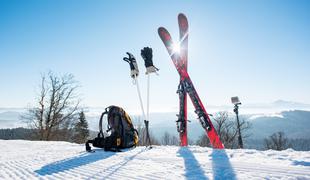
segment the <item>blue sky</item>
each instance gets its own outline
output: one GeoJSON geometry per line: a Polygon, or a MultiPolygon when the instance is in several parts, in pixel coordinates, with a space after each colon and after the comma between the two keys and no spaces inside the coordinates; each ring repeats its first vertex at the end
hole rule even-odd
{"type": "Polygon", "coordinates": [[[306,103],[310,103],[310,20],[310,1],[291,1],[284,0],[230,1],[156,1],[70,1],[47,0],[26,1],[0,0],[0,107],[23,107],[33,104],[41,74],[50,70],[60,74],[72,73],[81,85],[81,92],[84,106],[104,106],[115,104],[132,109],[139,109],[136,91],[129,76],[129,67],[122,59],[127,51],[132,52],[137,58],[141,74],[139,79],[144,98],[146,95],[146,79],[143,61],[140,55],[140,50],[145,46],[153,47],[154,57],[154,64],[160,68],[159,76],[151,76],[151,107],[155,110],[167,110],[178,106],[178,97],[176,91],[179,77],[157,33],[157,28],[164,25],[176,40],[178,36],[177,15],[181,12],[185,13],[189,20],[190,31],[189,38],[189,73],[203,102],[208,105],[225,105],[230,104],[230,97],[238,95],[243,103],[270,102],[281,99],[306,103]]]}

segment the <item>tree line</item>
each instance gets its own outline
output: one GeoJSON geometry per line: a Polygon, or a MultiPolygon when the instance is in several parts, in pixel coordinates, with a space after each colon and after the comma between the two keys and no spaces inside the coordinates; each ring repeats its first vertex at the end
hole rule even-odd
{"type": "Polygon", "coordinates": [[[79,143],[85,143],[90,134],[90,132],[88,128],[88,124],[83,111],[81,111],[77,120],[72,127],[73,128],[63,129],[58,129],[57,131],[53,131],[54,134],[47,140],[42,138],[40,133],[38,129],[21,128],[14,128],[0,129],[0,139],[9,140],[15,140],[19,139],[26,140],[36,140],[57,141],[65,141],[79,143]]]}
{"type": "MultiPolygon", "coordinates": [[[[264,139],[258,140],[252,140],[246,141],[245,146],[247,149],[247,142],[252,141],[256,144],[256,147],[249,147],[254,148],[260,150],[274,149],[275,150],[284,150],[290,148],[300,151],[310,151],[310,139],[290,139],[286,137],[284,133],[280,132],[277,132],[264,139]]],[[[32,129],[22,128],[14,128],[12,129],[0,129],[0,139],[9,140],[19,139],[26,140],[40,140],[34,135],[36,130],[32,129]]],[[[154,145],[170,145],[179,146],[179,139],[177,136],[173,135],[166,131],[159,139],[155,138],[151,132],[151,140],[154,145]]],[[[83,128],[84,132],[76,133],[78,132],[70,129],[72,136],[68,139],[63,138],[59,139],[52,139],[55,140],[59,140],[78,143],[85,143],[86,139],[90,137],[92,132],[96,136],[96,132],[87,131],[83,128]]],[[[195,141],[188,138],[188,145],[196,145],[204,147],[210,147],[208,139],[205,135],[201,135],[199,139],[195,141]]],[[[138,127],[139,136],[140,140],[139,141],[139,146],[147,145],[145,138],[145,132],[143,127],[141,125],[140,130],[138,127]]],[[[236,143],[234,148],[238,148],[236,143]]],[[[229,149],[230,147],[225,146],[229,149]]]]}

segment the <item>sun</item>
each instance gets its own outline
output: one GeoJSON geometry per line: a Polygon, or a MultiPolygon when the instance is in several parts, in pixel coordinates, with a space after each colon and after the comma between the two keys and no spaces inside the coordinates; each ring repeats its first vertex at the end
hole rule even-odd
{"type": "Polygon", "coordinates": [[[173,48],[173,52],[176,53],[178,53],[179,54],[181,49],[180,44],[179,42],[175,42],[177,43],[173,43],[172,48],[173,48]]]}

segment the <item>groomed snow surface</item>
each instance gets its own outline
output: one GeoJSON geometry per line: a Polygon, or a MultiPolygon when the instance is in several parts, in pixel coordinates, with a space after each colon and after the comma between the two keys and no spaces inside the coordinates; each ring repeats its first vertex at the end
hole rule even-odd
{"type": "Polygon", "coordinates": [[[154,146],[151,150],[144,147],[138,147],[118,153],[108,152],[98,149],[93,153],[86,153],[85,146],[66,142],[54,142],[11,140],[0,140],[0,179],[91,179],[195,179],[310,179],[310,152],[301,152],[292,150],[278,151],[239,150],[215,150],[208,148],[193,146],[186,148],[182,148],[175,146],[154,146]]]}

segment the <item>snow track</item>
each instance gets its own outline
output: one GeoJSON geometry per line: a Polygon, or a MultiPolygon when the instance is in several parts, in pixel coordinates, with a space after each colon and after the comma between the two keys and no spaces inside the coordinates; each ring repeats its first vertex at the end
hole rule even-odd
{"type": "Polygon", "coordinates": [[[16,141],[10,141],[0,140],[0,179],[98,179],[139,179],[137,180],[149,179],[153,180],[160,179],[310,179],[310,152],[299,152],[291,150],[279,151],[233,150],[213,150],[209,148],[196,147],[182,148],[174,146],[156,146],[152,149],[147,149],[143,147],[134,148],[120,153],[108,152],[98,149],[93,153],[85,153],[84,146],[65,142],[49,142],[27,141],[18,140],[16,141]]]}

